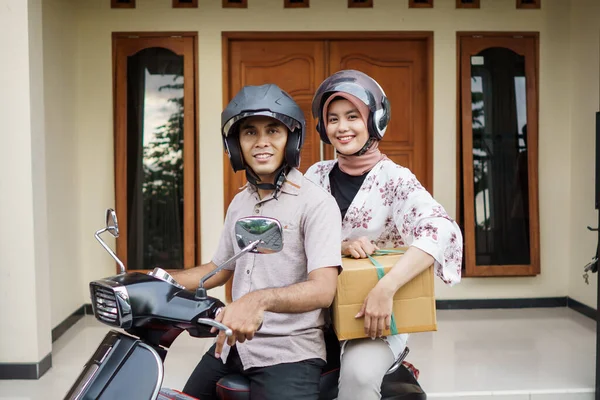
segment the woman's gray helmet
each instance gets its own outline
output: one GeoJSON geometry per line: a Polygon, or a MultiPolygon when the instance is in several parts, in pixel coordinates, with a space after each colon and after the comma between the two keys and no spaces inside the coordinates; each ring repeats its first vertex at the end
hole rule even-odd
{"type": "Polygon", "coordinates": [[[284,164],[290,167],[298,167],[300,163],[300,153],[305,137],[305,128],[306,124],[304,114],[294,100],[284,91],[275,84],[267,84],[259,86],[246,86],[241,89],[222,112],[221,116],[222,134],[225,148],[234,171],[245,170],[245,165],[239,142],[239,130],[240,122],[245,118],[253,116],[266,116],[274,118],[283,123],[289,130],[285,151],[284,164]]]}
{"type": "Polygon", "coordinates": [[[367,105],[370,111],[367,126],[370,137],[380,141],[383,138],[391,116],[391,109],[389,101],[380,85],[374,79],[362,72],[355,70],[343,70],[335,73],[322,82],[315,94],[312,104],[312,109],[313,117],[317,120],[317,124],[316,128],[320,135],[321,139],[324,143],[330,144],[326,130],[326,124],[323,120],[323,107],[328,98],[333,94],[337,92],[347,93],[354,96],[367,105]]]}

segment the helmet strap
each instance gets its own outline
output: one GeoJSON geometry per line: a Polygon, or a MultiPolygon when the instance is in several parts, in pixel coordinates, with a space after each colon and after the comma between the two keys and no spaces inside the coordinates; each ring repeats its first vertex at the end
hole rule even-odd
{"type": "Polygon", "coordinates": [[[366,153],[366,152],[376,139],[373,137],[371,135],[364,145],[360,150],[353,154],[353,156],[360,156],[366,153]]]}
{"type": "Polygon", "coordinates": [[[282,186],[286,179],[286,174],[290,168],[284,163],[275,171],[275,183],[260,183],[260,179],[252,169],[246,166],[246,177],[247,181],[258,189],[267,190],[273,190],[273,197],[277,199],[282,186]]]}

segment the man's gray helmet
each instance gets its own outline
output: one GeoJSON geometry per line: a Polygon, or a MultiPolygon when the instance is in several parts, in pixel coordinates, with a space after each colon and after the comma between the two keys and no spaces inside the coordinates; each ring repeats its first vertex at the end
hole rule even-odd
{"type": "Polygon", "coordinates": [[[229,156],[230,161],[234,171],[246,169],[239,143],[239,126],[242,119],[253,116],[266,116],[274,118],[283,123],[289,130],[284,159],[284,164],[291,167],[298,167],[300,163],[300,153],[305,137],[305,118],[303,112],[292,98],[275,84],[267,84],[259,86],[246,86],[242,88],[227,106],[221,115],[222,133],[225,150],[229,156]]]}
{"type": "Polygon", "coordinates": [[[354,70],[343,70],[333,74],[324,81],[317,90],[313,99],[312,106],[313,117],[318,121],[316,128],[320,135],[321,139],[324,143],[330,144],[326,131],[326,125],[323,119],[323,107],[328,98],[333,94],[337,92],[347,93],[356,97],[368,106],[370,111],[367,126],[370,136],[376,140],[381,140],[384,135],[391,116],[391,109],[389,101],[380,85],[374,79],[362,72],[354,70]]]}

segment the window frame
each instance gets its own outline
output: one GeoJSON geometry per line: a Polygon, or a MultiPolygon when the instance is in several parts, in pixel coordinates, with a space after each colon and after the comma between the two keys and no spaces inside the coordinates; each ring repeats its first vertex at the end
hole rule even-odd
{"type": "Polygon", "coordinates": [[[480,7],[480,0],[475,0],[471,3],[465,3],[461,0],[456,0],[456,3],[455,8],[460,9],[479,9],[480,7]]]}
{"type": "Polygon", "coordinates": [[[538,192],[539,179],[538,168],[539,76],[539,32],[457,32],[457,219],[462,222],[464,241],[464,276],[471,277],[512,276],[534,276],[540,273],[539,197],[538,192]],[[525,57],[527,120],[529,213],[530,263],[523,265],[476,265],[473,175],[473,141],[471,99],[471,78],[470,57],[489,47],[502,47],[510,49],[525,57]]]}
{"type": "Polygon", "coordinates": [[[540,9],[541,7],[541,0],[535,0],[531,3],[527,3],[522,0],[516,0],[516,8],[519,9],[540,9]]]}
{"type": "Polygon", "coordinates": [[[290,0],[284,0],[284,8],[309,8],[310,6],[310,0],[302,0],[302,2],[299,2],[297,3],[290,0]]]}
{"type": "Polygon", "coordinates": [[[409,5],[408,3],[409,8],[433,8],[434,6],[433,0],[426,0],[423,2],[418,2],[414,0],[409,0],[409,5]]]}
{"type": "Polygon", "coordinates": [[[172,8],[198,8],[198,0],[191,0],[191,2],[183,2],[180,0],[172,0],[172,8]]]}
{"type": "Polygon", "coordinates": [[[130,0],[126,3],[120,2],[116,0],[111,0],[111,9],[135,9],[136,7],[136,0],[130,0]]]}
{"type": "Polygon", "coordinates": [[[247,0],[242,0],[239,2],[233,3],[229,1],[231,0],[222,0],[222,8],[246,8],[248,7],[247,2],[247,0]]]}
{"type": "Polygon", "coordinates": [[[373,8],[373,0],[367,0],[364,2],[357,2],[352,0],[348,0],[347,8],[373,8]]]}
{"type": "Polygon", "coordinates": [[[127,72],[120,69],[126,66],[126,57],[147,48],[162,47],[184,55],[184,82],[191,79],[185,71],[190,71],[192,84],[184,86],[184,98],[191,102],[191,107],[186,107],[184,114],[184,171],[192,171],[192,173],[184,173],[184,269],[198,265],[201,259],[200,232],[200,206],[198,130],[198,38],[196,32],[112,32],[113,119],[115,199],[115,210],[119,219],[120,234],[116,241],[117,255],[125,266],[128,272],[141,270],[128,268],[127,259],[128,216],[127,195],[127,72]],[[191,128],[185,128],[191,124],[191,128]]]}

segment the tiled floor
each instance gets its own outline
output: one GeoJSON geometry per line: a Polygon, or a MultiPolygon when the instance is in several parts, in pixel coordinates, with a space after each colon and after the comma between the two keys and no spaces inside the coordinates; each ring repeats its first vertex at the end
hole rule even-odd
{"type": "MultiPolygon", "coordinates": [[[[592,400],[595,375],[595,322],[569,309],[555,309],[493,310],[455,310],[438,312],[438,332],[416,334],[411,336],[409,344],[411,351],[408,360],[421,370],[420,382],[430,399],[493,400],[592,400]]],[[[0,381],[0,400],[62,399],[85,363],[108,329],[88,316],[80,321],[53,345],[53,368],[38,381],[0,381]]],[[[165,364],[165,386],[180,388],[210,342],[182,335],[172,347],[165,364]]]]}

